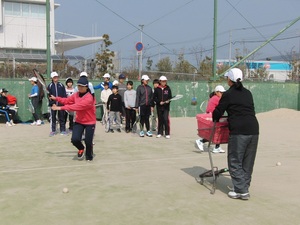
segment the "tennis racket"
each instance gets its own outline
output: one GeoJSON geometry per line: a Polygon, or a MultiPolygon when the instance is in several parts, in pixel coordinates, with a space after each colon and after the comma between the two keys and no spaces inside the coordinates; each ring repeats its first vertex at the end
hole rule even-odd
{"type": "Polygon", "coordinates": [[[29,102],[28,109],[31,113],[35,113],[35,111],[31,100],[29,97],[29,102]]]}
{"type": "Polygon", "coordinates": [[[132,126],[132,132],[135,133],[136,133],[137,129],[137,124],[140,123],[140,116],[138,112],[136,112],[136,120],[132,126]]]}
{"type": "Polygon", "coordinates": [[[208,100],[204,100],[200,105],[200,110],[202,113],[206,113],[207,103],[208,105],[208,100]]]}
{"type": "Polygon", "coordinates": [[[178,94],[174,96],[170,99],[169,100],[169,101],[173,101],[181,99],[183,96],[183,95],[178,94]]]}
{"type": "Polygon", "coordinates": [[[33,72],[35,76],[36,76],[38,80],[41,84],[43,88],[44,92],[45,93],[46,93],[48,97],[47,96],[47,100],[49,96],[50,95],[46,85],[45,79],[42,77],[36,69],[33,69],[33,72]]]}
{"type": "Polygon", "coordinates": [[[107,113],[105,123],[105,132],[108,133],[110,129],[110,122],[109,117],[109,113],[107,113]]]}

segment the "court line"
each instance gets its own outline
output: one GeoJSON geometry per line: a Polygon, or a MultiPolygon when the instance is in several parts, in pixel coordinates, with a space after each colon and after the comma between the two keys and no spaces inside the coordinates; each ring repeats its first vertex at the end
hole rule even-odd
{"type": "MultiPolygon", "coordinates": [[[[192,158],[195,159],[196,157],[194,154],[193,156],[183,157],[172,157],[166,158],[148,159],[134,160],[128,161],[124,161],[106,162],[102,163],[100,162],[102,161],[97,161],[101,163],[98,164],[93,163],[95,162],[82,162],[86,164],[81,164],[65,166],[45,167],[26,168],[20,169],[8,170],[4,170],[0,171],[0,173],[6,173],[25,172],[32,171],[51,170],[59,169],[70,168],[84,167],[91,166],[101,166],[114,165],[129,164],[136,163],[153,162],[164,161],[173,160],[188,159],[192,158]]],[[[203,155],[203,157],[207,157],[207,155],[203,155]]]]}

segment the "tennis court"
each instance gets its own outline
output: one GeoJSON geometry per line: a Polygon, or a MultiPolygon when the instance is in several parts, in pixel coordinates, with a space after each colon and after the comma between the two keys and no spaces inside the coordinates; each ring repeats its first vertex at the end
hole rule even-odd
{"type": "MultiPolygon", "coordinates": [[[[59,225],[100,224],[118,225],[123,224],[137,225],[148,224],[176,224],[180,225],[205,224],[300,224],[299,208],[300,202],[300,179],[297,171],[300,155],[299,147],[300,119],[300,112],[287,109],[281,109],[258,114],[260,125],[260,141],[250,191],[251,197],[249,201],[235,200],[227,198],[228,186],[231,186],[230,177],[225,174],[217,179],[217,191],[212,196],[208,189],[195,181],[195,177],[210,167],[208,154],[196,152],[195,141],[197,137],[197,123],[195,118],[171,118],[171,139],[148,137],[141,138],[136,134],[116,133],[105,133],[102,125],[98,121],[96,130],[94,151],[95,157],[93,162],[78,161],[75,149],[70,142],[70,136],[60,136],[49,137],[49,123],[39,127],[20,124],[14,127],[7,127],[0,123],[1,141],[1,161],[0,170],[1,182],[0,213],[1,223],[6,225],[27,224],[59,225]],[[69,193],[61,192],[67,186],[69,193]],[[276,166],[276,162],[281,162],[281,166],[276,166]]],[[[214,164],[221,168],[226,167],[226,154],[213,154],[214,164]]],[[[227,151],[227,145],[221,146],[227,151]]]]}

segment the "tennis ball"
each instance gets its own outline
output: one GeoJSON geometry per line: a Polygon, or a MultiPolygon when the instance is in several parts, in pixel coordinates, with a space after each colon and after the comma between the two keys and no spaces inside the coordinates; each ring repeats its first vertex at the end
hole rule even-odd
{"type": "Polygon", "coordinates": [[[276,165],[277,166],[281,166],[281,162],[277,162],[276,165]]]}
{"type": "Polygon", "coordinates": [[[68,193],[69,192],[68,188],[64,187],[66,188],[63,188],[62,192],[64,193],[68,193]]]}

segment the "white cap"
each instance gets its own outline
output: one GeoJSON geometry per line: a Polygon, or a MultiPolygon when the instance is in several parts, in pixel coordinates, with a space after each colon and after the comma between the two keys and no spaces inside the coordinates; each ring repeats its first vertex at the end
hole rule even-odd
{"type": "Polygon", "coordinates": [[[36,77],[32,77],[28,80],[31,81],[37,82],[37,78],[36,77]]]}
{"type": "Polygon", "coordinates": [[[80,75],[81,78],[83,76],[88,77],[88,74],[85,72],[81,72],[80,75]]]}
{"type": "Polygon", "coordinates": [[[104,74],[103,78],[110,78],[110,74],[109,73],[105,73],[107,74],[104,74]]]}
{"type": "Polygon", "coordinates": [[[57,76],[59,76],[57,72],[52,72],[51,74],[51,78],[53,78],[57,76]]]}
{"type": "Polygon", "coordinates": [[[114,85],[118,85],[120,83],[116,80],[114,80],[112,84],[114,85]]]}
{"type": "Polygon", "coordinates": [[[150,80],[150,79],[148,75],[142,75],[141,80],[150,80]]]}
{"type": "Polygon", "coordinates": [[[242,71],[238,68],[234,68],[230,70],[226,73],[225,74],[224,76],[229,78],[231,81],[236,82],[238,78],[239,79],[240,79],[241,82],[243,79],[243,75],[242,71]]]}
{"type": "Polygon", "coordinates": [[[224,87],[221,85],[217,85],[219,86],[216,86],[214,91],[217,92],[225,92],[226,91],[224,87]]]}
{"type": "Polygon", "coordinates": [[[166,76],[162,76],[158,79],[162,81],[167,81],[167,77],[166,76]]]}

